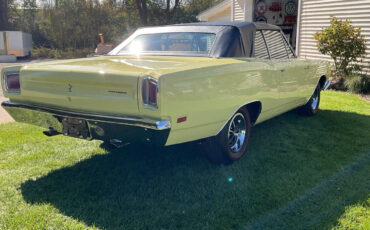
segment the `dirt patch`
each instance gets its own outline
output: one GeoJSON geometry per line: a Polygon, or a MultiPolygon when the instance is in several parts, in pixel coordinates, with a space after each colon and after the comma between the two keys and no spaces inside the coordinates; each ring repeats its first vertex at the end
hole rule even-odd
{"type": "Polygon", "coordinates": [[[359,97],[363,99],[363,100],[370,101],[370,94],[365,94],[367,95],[363,94],[359,94],[359,97]]]}
{"type": "MultiPolygon", "coordinates": [[[[1,107],[0,108],[0,124],[14,121],[10,115],[1,107]]],[[[8,100],[7,99],[0,96],[0,105],[4,100],[8,100]]]]}

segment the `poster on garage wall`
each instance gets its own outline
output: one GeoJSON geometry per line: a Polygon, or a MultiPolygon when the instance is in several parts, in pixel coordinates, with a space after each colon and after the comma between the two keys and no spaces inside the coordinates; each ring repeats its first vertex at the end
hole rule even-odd
{"type": "Polygon", "coordinates": [[[290,43],[294,46],[295,40],[296,35],[295,35],[297,20],[298,4],[298,0],[254,0],[254,22],[265,22],[270,24],[277,25],[281,27],[290,43]]]}

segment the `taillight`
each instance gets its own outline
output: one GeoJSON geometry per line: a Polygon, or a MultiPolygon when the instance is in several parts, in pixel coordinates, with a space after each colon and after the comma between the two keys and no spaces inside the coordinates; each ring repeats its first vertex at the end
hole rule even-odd
{"type": "Polygon", "coordinates": [[[149,105],[153,107],[157,108],[157,101],[158,85],[158,81],[155,79],[150,77],[146,77],[143,79],[142,88],[142,96],[143,104],[145,105],[149,105]]]}
{"type": "Polygon", "coordinates": [[[9,72],[4,74],[4,84],[6,91],[11,92],[18,92],[20,91],[20,87],[19,72],[9,72]]]}

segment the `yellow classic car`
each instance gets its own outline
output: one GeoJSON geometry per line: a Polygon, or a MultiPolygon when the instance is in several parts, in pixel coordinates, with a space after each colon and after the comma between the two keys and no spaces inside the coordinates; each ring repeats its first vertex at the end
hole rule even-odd
{"type": "Polygon", "coordinates": [[[45,134],[51,136],[59,134],[86,139],[98,139],[118,145],[123,142],[147,142],[162,145],[172,145],[202,139],[208,156],[215,163],[229,164],[242,157],[246,151],[252,126],[297,107],[302,115],[315,115],[318,111],[320,99],[320,91],[330,84],[327,80],[329,63],[297,58],[279,27],[263,23],[239,22],[202,22],[139,29],[114,49],[106,56],[78,59],[55,61],[5,68],[1,72],[3,92],[9,100],[1,104],[16,121],[25,122],[46,128],[45,134]]]}

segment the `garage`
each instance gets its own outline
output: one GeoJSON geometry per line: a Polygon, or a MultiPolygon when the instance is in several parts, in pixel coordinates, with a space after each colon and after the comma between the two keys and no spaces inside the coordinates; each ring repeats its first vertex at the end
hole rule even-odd
{"type": "Polygon", "coordinates": [[[200,13],[197,17],[200,21],[223,21],[227,20],[234,21],[257,21],[270,23],[281,27],[290,43],[295,50],[298,56],[310,59],[320,59],[331,60],[328,56],[322,55],[317,49],[314,34],[323,28],[329,26],[330,17],[335,16],[340,19],[349,19],[355,27],[362,27],[362,34],[365,38],[367,47],[367,53],[362,64],[366,72],[370,73],[370,0],[270,0],[225,0],[200,13]]]}

